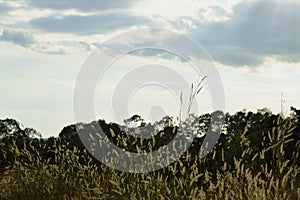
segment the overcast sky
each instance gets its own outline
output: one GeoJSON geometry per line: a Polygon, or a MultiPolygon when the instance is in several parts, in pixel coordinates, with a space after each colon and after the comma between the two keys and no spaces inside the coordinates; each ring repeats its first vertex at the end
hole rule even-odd
{"type": "MultiPolygon", "coordinates": [[[[83,64],[92,51],[109,39],[127,31],[148,27],[158,27],[176,31],[192,38],[204,48],[211,58],[222,80],[226,98],[225,111],[233,113],[244,108],[255,111],[259,108],[269,107],[275,113],[281,110],[281,93],[282,91],[286,109],[291,106],[300,107],[300,25],[300,0],[260,0],[256,1],[246,0],[190,0],[182,1],[166,0],[162,1],[140,0],[129,0],[115,1],[93,0],[86,1],[78,0],[71,1],[67,0],[26,0],[10,1],[0,0],[0,87],[1,91],[0,106],[0,118],[15,118],[25,125],[39,130],[43,136],[57,135],[64,126],[74,122],[73,109],[73,95],[76,78],[83,64]]],[[[154,52],[150,50],[128,54],[115,62],[113,67],[102,80],[103,88],[98,87],[95,96],[95,112],[97,117],[113,121],[109,98],[105,99],[102,94],[112,90],[133,66],[156,62],[165,66],[174,66],[190,84],[198,78],[186,61],[165,52],[154,52]]],[[[133,91],[128,107],[128,113],[141,113],[145,118],[154,120],[156,116],[176,112],[178,101],[171,96],[169,91],[165,92],[161,87],[153,85],[144,90],[133,91]]],[[[205,88],[200,97],[199,113],[211,111],[212,106],[208,91],[205,88]]],[[[166,36],[157,36],[161,43],[168,43],[170,39],[166,36]]],[[[171,82],[178,81],[173,77],[165,77],[171,82]]]]}

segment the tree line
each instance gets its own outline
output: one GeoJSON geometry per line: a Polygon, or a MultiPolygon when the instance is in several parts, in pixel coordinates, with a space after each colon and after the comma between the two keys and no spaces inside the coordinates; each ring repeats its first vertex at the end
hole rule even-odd
{"type": "MultiPolygon", "coordinates": [[[[249,158],[258,153],[264,148],[278,145],[278,134],[275,129],[289,129],[288,134],[281,137],[285,142],[283,146],[284,154],[282,159],[291,160],[300,166],[299,158],[295,159],[295,155],[299,150],[300,124],[300,110],[293,107],[291,107],[289,116],[284,116],[280,113],[275,115],[269,110],[265,108],[254,112],[244,110],[231,114],[228,113],[224,114],[219,111],[209,114],[204,114],[199,116],[191,115],[191,119],[186,126],[190,126],[189,133],[194,135],[194,139],[186,154],[191,154],[192,157],[198,157],[200,148],[205,137],[205,133],[210,127],[210,121],[212,116],[221,114],[224,119],[224,125],[219,136],[218,142],[214,148],[216,153],[208,155],[206,161],[208,166],[217,170],[225,162],[230,165],[234,165],[234,159],[242,156],[245,149],[251,149],[248,156],[249,158]]],[[[27,144],[32,145],[40,149],[44,159],[49,159],[53,158],[53,151],[51,151],[53,144],[58,142],[66,145],[70,148],[77,147],[81,152],[85,150],[77,130],[80,126],[84,129],[89,129],[91,132],[96,131],[95,127],[99,126],[112,143],[128,151],[137,152],[137,149],[147,152],[154,151],[167,144],[173,139],[178,132],[179,128],[171,116],[163,116],[162,120],[154,123],[145,123],[140,115],[135,115],[126,120],[126,125],[121,125],[114,123],[108,123],[104,120],[99,120],[86,124],[74,124],[64,127],[57,137],[42,138],[40,133],[32,128],[24,128],[20,123],[13,119],[8,119],[0,120],[0,135],[1,139],[0,144],[1,151],[0,160],[0,167],[2,170],[14,162],[14,152],[7,151],[10,145],[14,143],[21,149],[27,144]],[[146,139],[130,133],[130,132],[155,132],[146,139]],[[134,127],[129,127],[130,122],[134,122],[134,127]],[[40,148],[44,145],[46,148],[40,148]]],[[[257,163],[249,161],[248,165],[252,165],[253,169],[264,161],[272,167],[272,158],[277,155],[273,148],[269,148],[263,160],[257,159],[257,163]]],[[[183,139],[187,139],[188,135],[182,135],[183,139]]],[[[93,159],[95,163],[102,165],[95,159],[93,159]]]]}

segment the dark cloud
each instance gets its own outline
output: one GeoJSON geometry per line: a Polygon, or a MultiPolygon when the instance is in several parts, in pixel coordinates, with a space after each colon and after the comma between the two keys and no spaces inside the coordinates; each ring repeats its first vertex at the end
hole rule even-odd
{"type": "Polygon", "coordinates": [[[244,1],[237,5],[233,9],[233,13],[227,21],[219,22],[210,22],[204,23],[199,21],[197,25],[197,29],[192,30],[190,35],[203,45],[211,55],[213,59],[222,63],[238,66],[245,65],[257,65],[261,63],[264,56],[274,55],[284,60],[291,58],[292,61],[300,61],[300,42],[299,38],[300,32],[300,17],[299,13],[300,9],[300,1],[279,1],[265,0],[263,1],[244,1]]]}
{"type": "Polygon", "coordinates": [[[14,43],[15,44],[25,47],[27,47],[35,42],[35,41],[32,35],[26,32],[18,31],[16,31],[4,29],[2,35],[0,36],[0,40],[1,40],[14,43]]]}
{"type": "Polygon", "coordinates": [[[86,0],[88,1],[80,0],[31,0],[30,3],[31,5],[36,7],[53,9],[57,10],[70,9],[74,9],[86,11],[103,10],[110,9],[127,8],[131,6],[137,1],[135,0],[123,0],[119,1],[105,0],[86,0]]]}
{"type": "Polygon", "coordinates": [[[65,16],[60,18],[53,16],[46,17],[35,19],[30,22],[30,25],[38,29],[49,32],[64,32],[78,34],[101,34],[108,33],[117,29],[138,25],[152,25],[154,24],[149,18],[132,14],[128,12],[109,12],[109,13],[94,15],[83,16],[75,15],[65,16]]]}

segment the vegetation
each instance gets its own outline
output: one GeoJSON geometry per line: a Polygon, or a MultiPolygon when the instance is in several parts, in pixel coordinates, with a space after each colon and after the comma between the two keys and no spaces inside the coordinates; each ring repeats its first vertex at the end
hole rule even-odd
{"type": "MultiPolygon", "coordinates": [[[[130,173],[118,171],[102,164],[93,157],[91,152],[87,152],[81,141],[75,125],[71,125],[64,128],[57,139],[53,137],[46,139],[32,137],[40,135],[32,129],[22,129],[16,121],[11,119],[1,120],[0,125],[0,192],[0,199],[173,199],[273,199],[300,199],[300,178],[299,174],[300,166],[300,110],[291,107],[291,115],[273,114],[267,109],[258,110],[257,113],[242,111],[232,115],[226,113],[225,118],[225,126],[213,151],[203,158],[199,158],[199,151],[204,137],[203,133],[209,129],[209,122],[214,113],[191,117],[185,125],[189,129],[189,133],[196,136],[192,144],[182,157],[167,167],[148,173],[130,173]]],[[[83,128],[93,130],[94,125],[99,124],[106,135],[114,144],[131,152],[149,152],[160,148],[171,140],[178,133],[178,128],[170,116],[164,117],[161,121],[154,124],[146,124],[138,115],[126,122],[140,123],[135,127],[121,126],[101,120],[86,124],[80,124],[83,128]],[[157,133],[147,139],[143,139],[133,134],[127,134],[136,130],[149,130],[157,133]]],[[[100,140],[94,137],[94,141],[100,140]]]]}

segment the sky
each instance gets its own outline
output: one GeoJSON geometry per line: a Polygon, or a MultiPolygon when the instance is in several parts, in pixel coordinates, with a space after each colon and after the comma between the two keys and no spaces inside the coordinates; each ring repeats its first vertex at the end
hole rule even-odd
{"type": "MultiPolygon", "coordinates": [[[[34,128],[41,132],[44,137],[57,136],[64,126],[75,122],[73,105],[74,92],[78,75],[91,54],[109,40],[127,32],[151,27],[160,28],[185,35],[203,48],[216,68],[223,85],[225,97],[225,111],[232,113],[245,109],[254,111],[266,107],[277,113],[282,110],[281,100],[284,99],[284,109],[289,110],[290,106],[300,107],[300,38],[300,0],[294,0],[188,0],[184,1],[166,0],[162,1],[136,0],[109,1],[99,0],[82,1],[78,0],[71,1],[67,0],[54,1],[47,0],[0,0],[0,88],[1,92],[0,105],[0,118],[14,118],[26,126],[34,128]]],[[[132,74],[144,73],[142,66],[147,65],[155,69],[161,66],[153,77],[166,81],[172,85],[171,89],[162,87],[163,84],[144,84],[134,88],[124,101],[128,114],[139,113],[149,121],[154,121],[165,114],[176,115],[180,104],[176,95],[181,88],[179,79],[190,85],[198,80],[199,76],[188,61],[179,56],[165,51],[148,49],[129,53],[115,60],[103,76],[98,81],[94,96],[95,117],[113,121],[123,116],[118,114],[120,96],[116,91],[129,90],[131,86],[128,81],[132,74]],[[169,77],[160,72],[167,68],[178,75],[169,77]],[[127,78],[126,84],[119,84],[127,78]]],[[[197,110],[199,114],[212,111],[213,107],[211,92],[206,84],[197,99],[197,110]]],[[[166,45],[174,39],[162,34],[155,36],[160,44],[166,45]]],[[[137,35],[132,42],[137,45],[148,42],[144,39],[154,37],[145,35],[137,35]]],[[[186,49],[185,44],[181,44],[182,52],[186,49]]],[[[110,47],[117,52],[118,47],[110,47]]],[[[186,92],[184,98],[188,98],[186,92]]]]}

